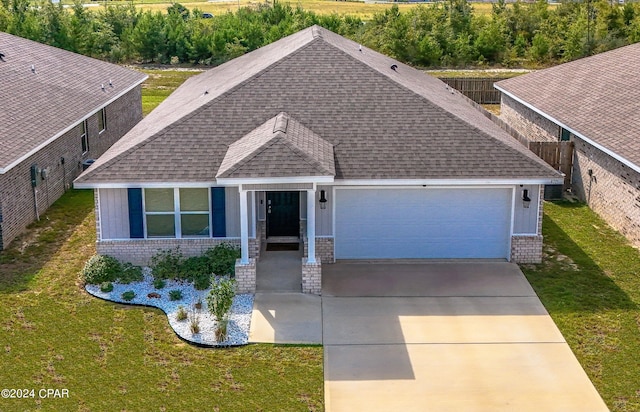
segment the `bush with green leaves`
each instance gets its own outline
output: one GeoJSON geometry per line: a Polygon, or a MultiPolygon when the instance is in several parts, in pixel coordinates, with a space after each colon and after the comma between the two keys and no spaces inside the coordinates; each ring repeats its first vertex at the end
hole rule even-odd
{"type": "Polygon", "coordinates": [[[208,310],[215,316],[216,320],[221,320],[225,319],[232,305],[234,297],[236,293],[236,284],[235,280],[228,277],[222,277],[213,282],[212,283],[212,287],[207,297],[207,302],[208,310]]]}
{"type": "Polygon", "coordinates": [[[135,297],[136,296],[134,291],[131,290],[123,292],[121,296],[123,300],[128,301],[130,301],[134,299],[135,297]]]}
{"type": "Polygon", "coordinates": [[[100,288],[101,292],[106,293],[113,291],[113,284],[110,282],[103,282],[102,284],[101,282],[100,288]]]}
{"type": "Polygon", "coordinates": [[[181,300],[183,296],[181,291],[179,290],[171,290],[169,293],[169,297],[171,301],[174,301],[181,300]]]}
{"type": "Polygon", "coordinates": [[[235,264],[237,259],[240,258],[240,250],[237,246],[227,243],[222,243],[217,245],[213,248],[206,251],[204,255],[211,261],[211,269],[214,274],[220,276],[234,276],[235,272],[235,264]]]}
{"type": "Polygon", "coordinates": [[[86,263],[82,271],[82,276],[85,283],[92,284],[100,284],[104,282],[115,282],[121,274],[122,267],[119,261],[113,257],[106,255],[94,255],[86,263]]]}
{"type": "Polygon", "coordinates": [[[157,289],[162,289],[166,286],[166,282],[164,279],[156,278],[158,279],[154,279],[153,284],[154,288],[157,289]]]}
{"type": "Polygon", "coordinates": [[[205,255],[192,257],[185,260],[181,268],[181,273],[183,279],[194,283],[194,287],[198,290],[202,290],[207,289],[210,285],[210,280],[212,272],[212,261],[205,255]]]}
{"type": "Polygon", "coordinates": [[[118,282],[122,284],[128,284],[132,282],[142,281],[144,277],[143,275],[142,268],[139,266],[132,265],[132,264],[128,262],[121,265],[121,273],[118,278],[118,282]]]}
{"type": "Polygon", "coordinates": [[[151,259],[151,264],[152,274],[155,279],[178,279],[182,277],[183,269],[182,265],[183,265],[184,258],[178,247],[174,249],[165,250],[157,252],[151,259]]]}
{"type": "Polygon", "coordinates": [[[217,342],[223,342],[226,338],[227,332],[228,314],[233,303],[233,298],[236,293],[236,284],[235,280],[228,277],[222,277],[213,282],[211,290],[207,298],[208,310],[216,317],[216,327],[215,334],[217,342]]]}

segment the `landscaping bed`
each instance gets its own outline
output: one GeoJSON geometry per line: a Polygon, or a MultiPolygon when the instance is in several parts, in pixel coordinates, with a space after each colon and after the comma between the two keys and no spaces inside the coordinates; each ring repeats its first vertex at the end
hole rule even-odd
{"type": "Polygon", "coordinates": [[[142,281],[134,282],[128,284],[112,283],[112,290],[107,292],[101,290],[101,285],[93,284],[88,284],[84,287],[88,293],[99,298],[120,303],[155,307],[164,311],[168,318],[169,324],[178,336],[188,342],[204,346],[234,346],[247,344],[253,303],[253,294],[241,294],[234,297],[229,316],[227,339],[221,342],[216,342],[215,329],[217,323],[214,316],[209,312],[207,305],[207,297],[211,289],[197,290],[192,283],[167,279],[162,289],[157,289],[154,285],[154,279],[149,268],[144,268],[144,277],[142,281]],[[126,299],[126,292],[133,292],[132,299],[126,299]],[[178,316],[179,311],[187,316],[183,318],[178,316]],[[197,333],[192,329],[197,324],[197,333]],[[179,299],[172,300],[172,294],[174,298],[179,295],[179,299]]]}

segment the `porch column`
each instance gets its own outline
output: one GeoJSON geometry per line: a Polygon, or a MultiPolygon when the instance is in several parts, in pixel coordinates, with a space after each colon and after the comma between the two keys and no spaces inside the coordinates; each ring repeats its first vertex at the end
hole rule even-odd
{"type": "Polygon", "coordinates": [[[241,258],[240,263],[244,265],[249,264],[249,247],[248,224],[247,194],[247,191],[239,189],[240,199],[240,218],[241,240],[241,258]]]}
{"type": "Polygon", "coordinates": [[[315,198],[316,190],[307,190],[307,234],[308,254],[307,263],[316,263],[315,242],[315,203],[316,199],[315,198]]]}

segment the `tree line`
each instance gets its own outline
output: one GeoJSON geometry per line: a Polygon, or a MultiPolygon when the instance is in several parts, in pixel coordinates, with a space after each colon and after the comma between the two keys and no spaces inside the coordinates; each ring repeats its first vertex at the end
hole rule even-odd
{"type": "Polygon", "coordinates": [[[95,10],[85,8],[78,0],[69,10],[48,0],[0,0],[0,30],[74,52],[118,63],[149,62],[167,64],[186,63],[216,65],[248,52],[312,25],[317,24],[402,61],[419,67],[460,67],[474,65],[533,66],[571,60],[640,41],[640,3],[630,3],[622,5],[604,0],[567,1],[552,7],[544,0],[528,3],[505,4],[502,0],[494,5],[490,16],[473,14],[473,6],[465,0],[449,0],[420,6],[401,12],[395,5],[366,21],[349,15],[322,15],[280,2],[266,3],[207,18],[197,9],[190,10],[175,2],[165,13],[141,10],[132,5],[106,4],[95,10]]]}

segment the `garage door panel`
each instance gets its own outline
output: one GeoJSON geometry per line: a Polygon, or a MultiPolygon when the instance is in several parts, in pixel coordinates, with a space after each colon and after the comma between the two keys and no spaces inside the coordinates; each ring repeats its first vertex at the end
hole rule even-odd
{"type": "Polygon", "coordinates": [[[336,259],[396,258],[507,258],[509,239],[511,192],[507,189],[427,189],[423,190],[409,189],[342,189],[336,191],[336,235],[335,239],[336,259]]]}

